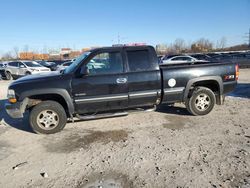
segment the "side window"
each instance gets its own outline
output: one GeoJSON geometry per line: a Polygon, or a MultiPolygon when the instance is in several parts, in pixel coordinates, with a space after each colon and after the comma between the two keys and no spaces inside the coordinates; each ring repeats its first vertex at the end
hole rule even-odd
{"type": "Polygon", "coordinates": [[[19,67],[18,62],[11,62],[7,64],[10,66],[15,67],[19,67]]]}
{"type": "Polygon", "coordinates": [[[18,66],[21,68],[25,68],[25,66],[22,62],[18,62],[18,66]]]}
{"type": "Polygon", "coordinates": [[[150,59],[149,52],[148,50],[139,50],[135,51],[127,51],[127,55],[129,67],[130,71],[134,72],[138,71],[153,70],[153,65],[150,59]]]}
{"type": "Polygon", "coordinates": [[[188,57],[183,57],[183,60],[188,61],[192,61],[192,58],[188,57]]]}
{"type": "Polygon", "coordinates": [[[120,52],[109,52],[105,53],[101,53],[92,58],[86,65],[89,71],[89,75],[94,75],[107,74],[111,74],[122,73],[123,71],[123,65],[122,58],[120,52]]]}
{"type": "Polygon", "coordinates": [[[177,58],[173,58],[172,61],[182,61],[184,59],[181,57],[175,57],[177,58]]]}

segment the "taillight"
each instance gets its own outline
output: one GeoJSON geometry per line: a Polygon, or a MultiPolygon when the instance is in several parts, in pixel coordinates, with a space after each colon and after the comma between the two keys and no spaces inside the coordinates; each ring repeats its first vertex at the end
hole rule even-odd
{"type": "Polygon", "coordinates": [[[239,65],[237,65],[239,64],[235,65],[236,79],[237,81],[239,78],[239,65]]]}

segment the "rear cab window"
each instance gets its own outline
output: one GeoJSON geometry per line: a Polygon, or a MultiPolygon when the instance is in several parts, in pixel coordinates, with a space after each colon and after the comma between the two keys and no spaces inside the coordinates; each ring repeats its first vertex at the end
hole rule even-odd
{"type": "Polygon", "coordinates": [[[127,50],[126,52],[128,64],[128,68],[130,72],[138,72],[145,71],[154,70],[156,69],[155,65],[154,60],[150,54],[150,50],[148,49],[142,49],[140,50],[127,50]]]}

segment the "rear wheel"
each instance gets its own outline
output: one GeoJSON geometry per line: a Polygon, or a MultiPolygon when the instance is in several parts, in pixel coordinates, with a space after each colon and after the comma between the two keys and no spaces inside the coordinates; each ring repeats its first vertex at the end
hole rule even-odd
{"type": "Polygon", "coordinates": [[[56,133],[60,131],[65,127],[67,120],[67,116],[65,111],[63,107],[58,103],[54,101],[45,101],[40,103],[33,108],[32,109],[30,113],[29,121],[32,128],[36,133],[45,134],[51,134],[56,133]]]}
{"type": "Polygon", "coordinates": [[[188,111],[192,114],[196,116],[201,115],[205,115],[211,112],[215,105],[216,101],[215,95],[211,89],[204,87],[196,87],[193,92],[190,98],[187,99],[186,103],[186,107],[188,111]]]}

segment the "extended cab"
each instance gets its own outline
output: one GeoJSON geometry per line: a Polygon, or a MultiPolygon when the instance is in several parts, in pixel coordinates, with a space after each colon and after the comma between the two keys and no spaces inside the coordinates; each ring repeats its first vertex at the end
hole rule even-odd
{"type": "Polygon", "coordinates": [[[24,77],[15,81],[9,86],[8,93],[8,102],[5,109],[12,118],[22,118],[25,111],[30,111],[29,120],[30,124],[34,131],[38,133],[49,134],[57,132],[63,129],[68,119],[80,118],[84,120],[88,119],[126,115],[126,110],[141,107],[152,107],[157,105],[180,102],[185,103],[188,111],[194,115],[206,115],[212,110],[215,104],[222,104],[224,95],[229,92],[233,91],[237,83],[238,75],[238,66],[232,63],[204,62],[193,62],[181,64],[169,64],[159,66],[157,56],[153,47],[149,46],[138,46],[134,47],[117,47],[101,48],[90,51],[83,54],[78,58],[67,68],[60,72],[51,72],[50,74],[32,75],[24,77]]]}

